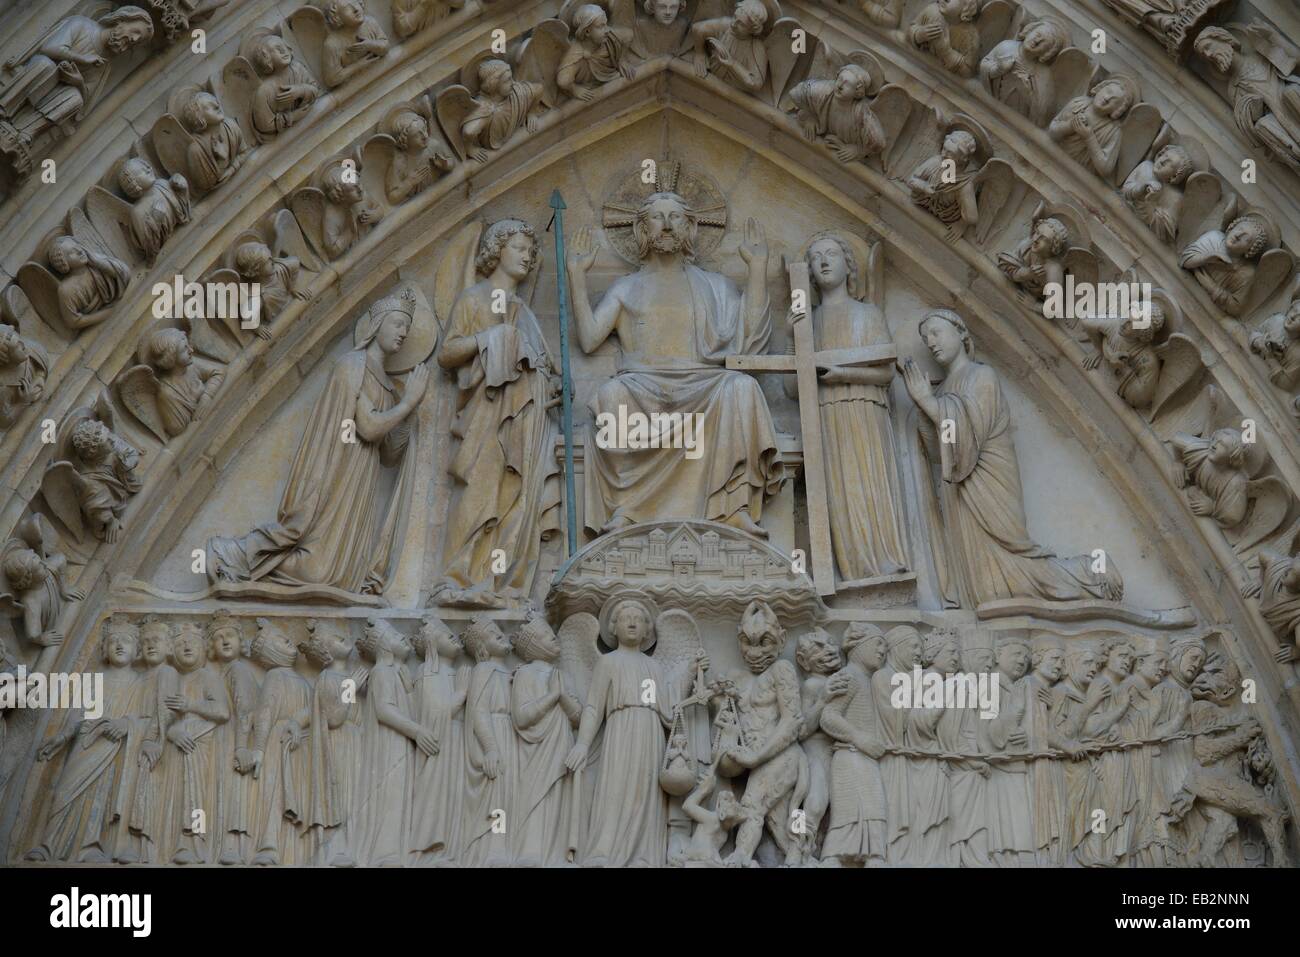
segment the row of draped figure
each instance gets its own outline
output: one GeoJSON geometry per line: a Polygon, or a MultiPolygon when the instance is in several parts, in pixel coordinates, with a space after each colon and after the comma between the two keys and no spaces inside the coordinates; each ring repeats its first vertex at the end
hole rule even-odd
{"type": "Polygon", "coordinates": [[[771,863],[855,866],[1165,866],[1258,863],[1287,863],[1286,811],[1273,785],[1273,762],[1234,665],[1199,638],[993,639],[985,632],[851,624],[839,641],[818,627],[799,635],[792,661],[779,657],[786,632],[762,601],[751,604],[737,633],[745,669],[718,676],[701,650],[694,656],[697,678],[680,683],[645,650],[655,627],[633,599],[615,610],[588,689],[571,680],[572,634],[534,616],[508,638],[490,618],[476,618],[458,635],[431,616],[409,637],[387,620],[370,619],[355,642],[343,621],[307,621],[305,641],[291,638],[288,626],[260,619],[250,644],[239,621],[219,611],[205,625],[112,617],[103,625],[104,702],[97,718],[74,715],[39,748],[41,762],[68,752],[31,821],[41,822],[25,859],[76,862],[370,866],[735,866],[771,863]],[[970,676],[970,701],[898,698],[903,675],[970,676]],[[703,706],[710,744],[693,751],[686,711],[703,706]],[[976,705],[973,678],[980,674],[999,686],[991,714],[976,705]]]}

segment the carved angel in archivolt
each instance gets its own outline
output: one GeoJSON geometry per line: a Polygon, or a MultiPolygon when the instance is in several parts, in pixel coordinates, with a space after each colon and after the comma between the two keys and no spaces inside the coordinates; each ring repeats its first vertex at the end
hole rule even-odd
{"type": "MultiPolygon", "coordinates": [[[[1250,350],[1262,359],[1268,370],[1270,382],[1282,389],[1293,390],[1300,388],[1300,283],[1285,311],[1268,316],[1251,334],[1249,340],[1250,350]]],[[[1300,395],[1292,401],[1293,411],[1300,416],[1300,395]]]]}
{"type": "Polygon", "coordinates": [[[441,175],[451,170],[455,162],[450,148],[437,131],[432,106],[427,97],[422,96],[411,101],[400,103],[389,111],[379,125],[379,132],[367,141],[363,150],[365,169],[382,172],[382,192],[390,207],[399,205],[428,187],[441,175]]]}
{"type": "Polygon", "coordinates": [[[438,117],[453,146],[462,158],[485,162],[491,150],[500,149],[520,128],[537,129],[537,115],[545,109],[542,84],[515,78],[514,70],[507,60],[481,54],[461,69],[461,83],[445,88],[435,100],[438,117]]]}
{"type": "Polygon", "coordinates": [[[304,50],[311,52],[319,50],[319,75],[327,89],[334,89],[385,56],[390,46],[390,41],[375,18],[369,14],[362,0],[318,0],[313,4],[302,5],[289,15],[288,24],[304,50]]]}
{"type": "Polygon", "coordinates": [[[1221,180],[1209,168],[1208,154],[1200,144],[1190,140],[1162,144],[1163,136],[1152,146],[1153,154],[1140,163],[1129,173],[1120,190],[1126,202],[1146,225],[1166,244],[1189,240],[1188,230],[1199,223],[1220,201],[1222,190],[1221,180]]]}
{"type": "Polygon", "coordinates": [[[159,21],[168,42],[173,42],[182,34],[191,30],[192,26],[209,20],[215,12],[228,4],[232,0],[148,0],[147,5],[153,10],[159,21]]]}
{"type": "Polygon", "coordinates": [[[125,258],[132,254],[151,265],[179,226],[189,222],[191,213],[189,186],[184,176],[174,173],[168,178],[159,177],[149,162],[140,157],[131,157],[118,164],[116,175],[117,184],[126,200],[100,186],[93,186],[86,197],[87,216],[101,236],[125,258]]]}
{"type": "Polygon", "coordinates": [[[1171,299],[1158,290],[1153,292],[1148,310],[1135,310],[1129,315],[1086,316],[1080,319],[1080,324],[1094,350],[1085,356],[1082,367],[1090,370],[1105,365],[1113,376],[1116,392],[1131,408],[1144,412],[1152,407],[1161,381],[1162,353],[1173,335],[1172,329],[1179,314],[1171,299]]]}
{"type": "Polygon", "coordinates": [[[841,163],[851,163],[882,154],[893,141],[910,113],[910,99],[901,87],[884,83],[884,73],[877,59],[867,51],[854,51],[846,56],[838,54],[823,42],[819,42],[809,78],[793,86],[786,96],[807,139],[823,139],[841,163]]]}
{"type": "Polygon", "coordinates": [[[437,22],[450,16],[453,11],[463,9],[466,0],[393,0],[391,11],[394,31],[400,39],[406,39],[427,28],[437,22]]]}
{"type": "Polygon", "coordinates": [[[1014,206],[1009,200],[1017,181],[1009,165],[993,156],[989,135],[975,120],[963,114],[959,114],[941,127],[942,144],[935,153],[922,160],[910,173],[906,181],[914,203],[925,209],[947,226],[947,240],[952,243],[958,240],[973,226],[977,242],[982,242],[989,234],[999,213],[1014,206]]]}
{"type": "Polygon", "coordinates": [[[800,28],[798,21],[782,16],[778,0],[738,0],[731,14],[693,21],[689,31],[695,75],[702,77],[712,74],[732,86],[776,105],[801,62],[811,58],[811,53],[794,53],[793,32],[800,28]]]}
{"type": "Polygon", "coordinates": [[[115,382],[115,387],[124,406],[162,442],[182,434],[192,422],[199,420],[211,406],[224,380],[224,373],[220,367],[196,358],[187,333],[188,321],[181,326],[157,325],[147,333],[136,352],[137,363],[122,373],[115,382]]]}
{"type": "Polygon", "coordinates": [[[141,455],[114,431],[114,416],[106,394],[101,392],[93,407],[80,407],[69,413],[57,430],[58,439],[52,462],[47,467],[41,483],[41,492],[50,510],[77,541],[84,542],[88,533],[99,540],[110,544],[117,541],[122,529],[121,516],[130,499],[140,490],[142,483],[136,472],[141,455]]]}
{"type": "Polygon", "coordinates": [[[545,88],[547,103],[557,105],[559,92],[584,102],[593,99],[600,86],[620,78],[631,78],[636,74],[630,53],[631,28],[611,26],[609,11],[600,3],[585,3],[569,0],[561,10],[558,18],[544,21],[535,28],[521,57],[521,61],[533,65],[536,69],[524,71],[525,78],[539,82],[545,88]]]}
{"type": "Polygon", "coordinates": [[[43,396],[51,364],[49,354],[40,342],[22,334],[22,323],[35,318],[29,302],[18,287],[11,285],[0,294],[0,431],[13,425],[24,409],[40,400],[43,396]]]}
{"type": "Polygon", "coordinates": [[[223,101],[236,110],[243,126],[260,143],[290,128],[306,116],[323,92],[306,66],[297,58],[284,38],[269,30],[259,29],[248,34],[241,43],[240,54],[227,65],[222,74],[223,101]]]}
{"type": "Polygon", "coordinates": [[[1074,97],[1054,117],[1048,127],[1049,136],[1061,146],[1069,157],[1117,186],[1147,153],[1164,123],[1156,107],[1140,102],[1140,87],[1132,77],[1116,73],[1096,83],[1088,94],[1074,97]]]}
{"type": "Polygon", "coordinates": [[[1213,301],[1230,316],[1237,317],[1246,314],[1268,300],[1291,274],[1295,262],[1292,254],[1281,247],[1279,230],[1271,215],[1259,208],[1249,207],[1240,212],[1234,196],[1223,211],[1220,228],[1207,230],[1182,250],[1179,261],[1183,268],[1191,271],[1213,301]]]}
{"type": "Polygon", "coordinates": [[[979,62],[980,81],[989,93],[1039,126],[1045,126],[1067,99],[1080,92],[1095,71],[1095,66],[1083,51],[1071,46],[1068,29],[1058,20],[1048,17],[1028,19],[1013,37],[1000,42],[979,62]]]}
{"type": "Polygon", "coordinates": [[[218,97],[209,89],[190,84],[174,92],[168,100],[168,110],[153,126],[151,139],[159,159],[167,173],[183,176],[192,188],[204,193],[210,192],[224,183],[240,169],[251,150],[237,121],[225,113],[218,97]]]}
{"type": "Polygon", "coordinates": [[[67,585],[67,557],[57,549],[58,539],[41,514],[35,513],[22,520],[0,552],[0,613],[20,618],[22,634],[27,642],[41,649],[32,668],[32,672],[45,672],[52,665],[64,636],[58,629],[66,603],[83,600],[84,593],[67,585]]]}
{"type": "MultiPolygon", "coordinates": [[[[258,228],[240,233],[226,253],[221,264],[204,278],[205,283],[258,283],[259,296],[257,313],[246,328],[242,316],[232,315],[209,317],[222,323],[237,343],[245,345],[255,337],[270,339],[273,321],[293,301],[307,301],[310,297],[307,286],[320,264],[310,249],[299,225],[292,212],[283,209],[276,212],[258,228]]],[[[200,337],[197,325],[193,334],[200,351],[226,363],[233,357],[233,352],[207,348],[207,336],[200,337]]]]}
{"type": "Polygon", "coordinates": [[[317,252],[328,260],[338,259],[348,252],[383,216],[383,211],[367,193],[360,177],[361,161],[350,157],[334,157],[314,175],[312,184],[297,191],[291,199],[290,204],[307,240],[317,252]]]}
{"type": "Polygon", "coordinates": [[[1281,643],[1273,657],[1283,663],[1300,658],[1300,522],[1296,522],[1273,542],[1259,549],[1257,554],[1258,577],[1241,588],[1243,596],[1258,598],[1261,614],[1281,643]]]}
{"type": "MultiPolygon", "coordinates": [[[[1067,272],[1074,275],[1076,282],[1095,283],[1098,278],[1099,263],[1090,246],[1082,214],[1066,205],[1040,203],[1032,215],[1029,234],[1011,250],[998,254],[997,266],[1008,278],[1036,300],[1044,300],[1049,286],[1063,286],[1067,272]]],[[[1067,327],[1072,327],[1076,321],[1067,315],[1064,320],[1067,327]]]]}
{"type": "Polygon", "coordinates": [[[912,45],[935,56],[947,70],[963,77],[973,77],[976,73],[981,51],[1006,35],[1011,22],[1013,10],[1004,0],[989,0],[981,5],[981,0],[937,0],[921,9],[907,29],[907,36],[912,45]]]}
{"type": "Polygon", "coordinates": [[[32,260],[21,266],[18,272],[18,284],[42,320],[68,339],[74,338],[79,330],[101,323],[127,290],[131,276],[130,266],[114,254],[81,210],[75,207],[67,216],[67,234],[55,234],[39,244],[32,260]]]}

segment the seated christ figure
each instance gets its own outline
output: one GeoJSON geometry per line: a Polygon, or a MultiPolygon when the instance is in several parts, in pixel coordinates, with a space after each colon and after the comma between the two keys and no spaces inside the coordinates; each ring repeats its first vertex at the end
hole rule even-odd
{"type": "Polygon", "coordinates": [[[743,292],[724,276],[693,265],[697,217],[678,193],[657,192],[645,199],[633,224],[641,268],[613,283],[593,310],[589,302],[586,275],[597,255],[589,230],[580,232],[567,261],[579,344],[589,354],[615,332],[623,349],[620,371],[598,389],[588,404],[595,423],[622,418],[651,422],[649,443],[628,429],[625,442],[602,441],[594,424],[585,445],[585,526],[602,534],[632,524],[671,518],[718,520],[764,538],[767,533],[758,526],[765,498],[776,493],[785,477],[770,411],[755,379],[724,367],[726,355],[764,353],[771,332],[766,281],[768,254],[764,233],[757,222],[749,219],[739,251],[749,273],[743,292]],[[696,423],[694,442],[675,441],[660,424],[689,417],[696,423]]]}

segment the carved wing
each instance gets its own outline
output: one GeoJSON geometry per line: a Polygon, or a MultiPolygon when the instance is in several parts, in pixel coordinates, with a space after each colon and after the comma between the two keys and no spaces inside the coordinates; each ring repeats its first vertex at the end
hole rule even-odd
{"type": "Polygon", "coordinates": [[[116,258],[129,263],[141,261],[143,256],[130,240],[130,225],[131,205],[99,185],[91,187],[86,197],[86,214],[93,228],[108,246],[111,254],[116,258]]]}
{"type": "Polygon", "coordinates": [[[629,36],[635,29],[636,23],[636,0],[608,0],[607,5],[610,26],[621,33],[625,30],[629,36]]]}
{"type": "MultiPolygon", "coordinates": [[[[236,315],[226,315],[207,318],[195,324],[192,340],[195,349],[206,355],[224,362],[230,362],[237,352],[225,344],[216,331],[218,327],[224,327],[241,347],[251,341],[253,333],[240,327],[240,318],[236,315]]],[[[243,279],[234,269],[223,267],[214,270],[203,278],[204,283],[219,284],[241,283],[243,279]]],[[[243,242],[243,236],[236,241],[236,246],[243,242]]]]}
{"type": "Polygon", "coordinates": [[[1218,390],[1211,386],[1203,390],[1205,367],[1198,349],[1193,341],[1181,333],[1170,334],[1166,342],[1155,348],[1162,361],[1161,371],[1150,411],[1152,426],[1162,438],[1181,431],[1196,435],[1206,434],[1217,408],[1218,390]]]}
{"type": "Polygon", "coordinates": [[[806,45],[802,53],[794,52],[795,45],[794,38],[795,30],[804,30],[798,21],[789,17],[778,18],[764,43],[768,54],[769,75],[769,102],[775,106],[779,103],[782,96],[791,84],[806,75],[813,56],[806,45]]]}
{"type": "Polygon", "coordinates": [[[166,443],[169,437],[164,429],[157,406],[158,382],[154,371],[150,366],[142,364],[129,368],[118,377],[115,384],[120,399],[129,412],[161,442],[166,443]]]}
{"type": "Polygon", "coordinates": [[[1243,554],[1266,540],[1280,528],[1285,520],[1291,503],[1291,494],[1285,483],[1275,476],[1267,476],[1250,482],[1248,488],[1248,495],[1251,500],[1250,513],[1242,524],[1233,530],[1234,548],[1238,554],[1243,554]]]}
{"type": "Polygon", "coordinates": [[[386,209],[395,205],[386,188],[386,178],[396,152],[396,141],[388,134],[380,133],[369,138],[362,147],[363,169],[362,182],[367,194],[373,197],[382,197],[386,209]]]}
{"type": "Polygon", "coordinates": [[[482,222],[475,220],[465,224],[449,242],[436,271],[434,283],[434,310],[439,321],[445,328],[450,321],[452,309],[457,296],[476,281],[475,256],[483,226],[482,222]]]}
{"type": "Polygon", "coordinates": [[[698,624],[692,615],[682,609],[667,609],[658,616],[655,626],[658,641],[654,649],[654,656],[663,668],[666,677],[674,689],[683,687],[686,678],[694,669],[696,652],[702,648],[698,624]]]}
{"type": "Polygon", "coordinates": [[[1094,283],[1098,281],[1100,268],[1098,259],[1090,250],[1077,246],[1071,246],[1063,257],[1065,272],[1074,276],[1076,283],[1083,282],[1094,283]]]}
{"type": "MultiPolygon", "coordinates": [[[[823,40],[817,39],[808,75],[810,78],[823,79],[833,79],[848,60],[846,56],[840,53],[823,40]]],[[[863,56],[875,59],[872,55],[861,51],[863,56]]],[[[880,74],[871,72],[873,79],[880,74]]],[[[876,67],[880,68],[877,60],[876,67]]]]}
{"type": "Polygon", "coordinates": [[[303,269],[312,272],[319,272],[323,265],[317,259],[305,237],[302,228],[292,212],[287,209],[281,209],[274,216],[270,225],[271,241],[269,245],[276,257],[294,257],[298,259],[303,269]]]}
{"type": "Polygon", "coordinates": [[[593,670],[601,655],[598,643],[599,635],[599,623],[595,616],[585,612],[572,615],[563,622],[557,634],[561,650],[559,663],[567,688],[585,704],[593,670]]]}
{"type": "Polygon", "coordinates": [[[1008,38],[1016,10],[1004,0],[990,0],[982,8],[975,21],[975,25],[979,34],[980,42],[977,60],[982,58],[999,42],[1008,38]]]}
{"type": "Polygon", "coordinates": [[[250,142],[254,144],[264,142],[253,123],[252,112],[255,94],[260,84],[260,78],[249,61],[242,56],[236,56],[224,68],[221,75],[221,84],[222,90],[220,98],[227,111],[236,118],[250,142]]]}
{"type": "Polygon", "coordinates": [[[48,507],[73,538],[79,542],[85,541],[87,531],[80,506],[84,481],[70,461],[57,461],[50,465],[42,478],[41,491],[48,507]]]}
{"type": "Polygon", "coordinates": [[[438,94],[436,102],[436,107],[438,119],[447,140],[462,161],[468,159],[468,155],[462,134],[462,124],[474,107],[472,94],[465,86],[457,84],[449,87],[438,94]]]}
{"type": "Polygon", "coordinates": [[[886,84],[872,102],[872,109],[884,129],[886,145],[879,158],[883,171],[893,178],[899,173],[909,174],[921,157],[937,152],[939,137],[937,131],[929,129],[923,132],[917,129],[930,113],[924,109],[913,109],[916,105],[910,94],[900,85],[886,84]],[[914,141],[920,141],[922,150],[910,149],[914,141]]]}
{"type": "Polygon", "coordinates": [[[549,107],[557,107],[563,95],[557,85],[558,68],[569,46],[569,25],[561,19],[547,19],[538,24],[521,48],[518,55],[520,79],[541,85],[543,92],[543,102],[549,107]]]}
{"type": "Polygon", "coordinates": [[[885,251],[883,242],[875,241],[870,244],[867,260],[865,265],[868,282],[868,293],[871,301],[879,308],[883,309],[885,295],[885,251]]]}
{"type": "Polygon", "coordinates": [[[1290,251],[1281,248],[1268,250],[1260,258],[1252,284],[1246,299],[1240,311],[1240,315],[1249,315],[1264,305],[1290,277],[1294,266],[1294,257],[1290,251]]]}
{"type": "Polygon", "coordinates": [[[1054,100],[1048,108],[1047,116],[1035,119],[1040,126],[1044,126],[1072,99],[1086,92],[1097,69],[1097,65],[1086,53],[1075,47],[1066,47],[1052,63],[1052,72],[1054,84],[1054,100]]]}
{"type": "Polygon", "coordinates": [[[324,244],[324,219],[327,200],[323,192],[315,187],[305,187],[296,191],[291,198],[290,207],[307,241],[322,261],[328,262],[330,258],[324,244]]]}
{"type": "Polygon", "coordinates": [[[27,262],[18,269],[17,280],[20,289],[40,317],[45,322],[62,337],[68,340],[74,339],[77,333],[72,324],[76,318],[65,313],[59,299],[59,286],[57,278],[38,262],[27,262]]]}
{"type": "Polygon", "coordinates": [[[1185,184],[1176,237],[1176,248],[1183,249],[1206,231],[1204,227],[1213,220],[1217,219],[1216,210],[1222,198],[1222,182],[1218,175],[1211,172],[1197,171],[1190,175],[1185,184]]]}
{"type": "Polygon", "coordinates": [[[169,174],[179,174],[185,176],[191,182],[193,178],[188,163],[188,150],[194,141],[192,135],[185,129],[176,116],[170,113],[164,113],[154,124],[150,136],[155,151],[164,170],[169,174]]]}
{"type": "Polygon", "coordinates": [[[1159,111],[1153,105],[1143,102],[1133,106],[1123,120],[1117,159],[1113,177],[1115,187],[1120,186],[1131,172],[1148,154],[1164,124],[1159,111]]]}
{"type": "Polygon", "coordinates": [[[306,65],[314,76],[321,77],[324,45],[329,31],[323,11],[319,8],[311,5],[304,5],[290,13],[286,22],[306,65]]]}
{"type": "Polygon", "coordinates": [[[1023,192],[1023,186],[1008,163],[1000,159],[992,158],[984,165],[976,176],[978,222],[975,232],[975,240],[982,244],[1020,203],[1019,194],[1012,200],[1012,194],[1023,192]]]}

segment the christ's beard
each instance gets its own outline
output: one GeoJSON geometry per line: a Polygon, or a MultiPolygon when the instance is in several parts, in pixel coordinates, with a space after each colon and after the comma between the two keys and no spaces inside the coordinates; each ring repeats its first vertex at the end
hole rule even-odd
{"type": "Polygon", "coordinates": [[[651,240],[651,251],[659,253],[676,253],[681,251],[684,245],[684,238],[675,232],[662,232],[651,240]]]}

